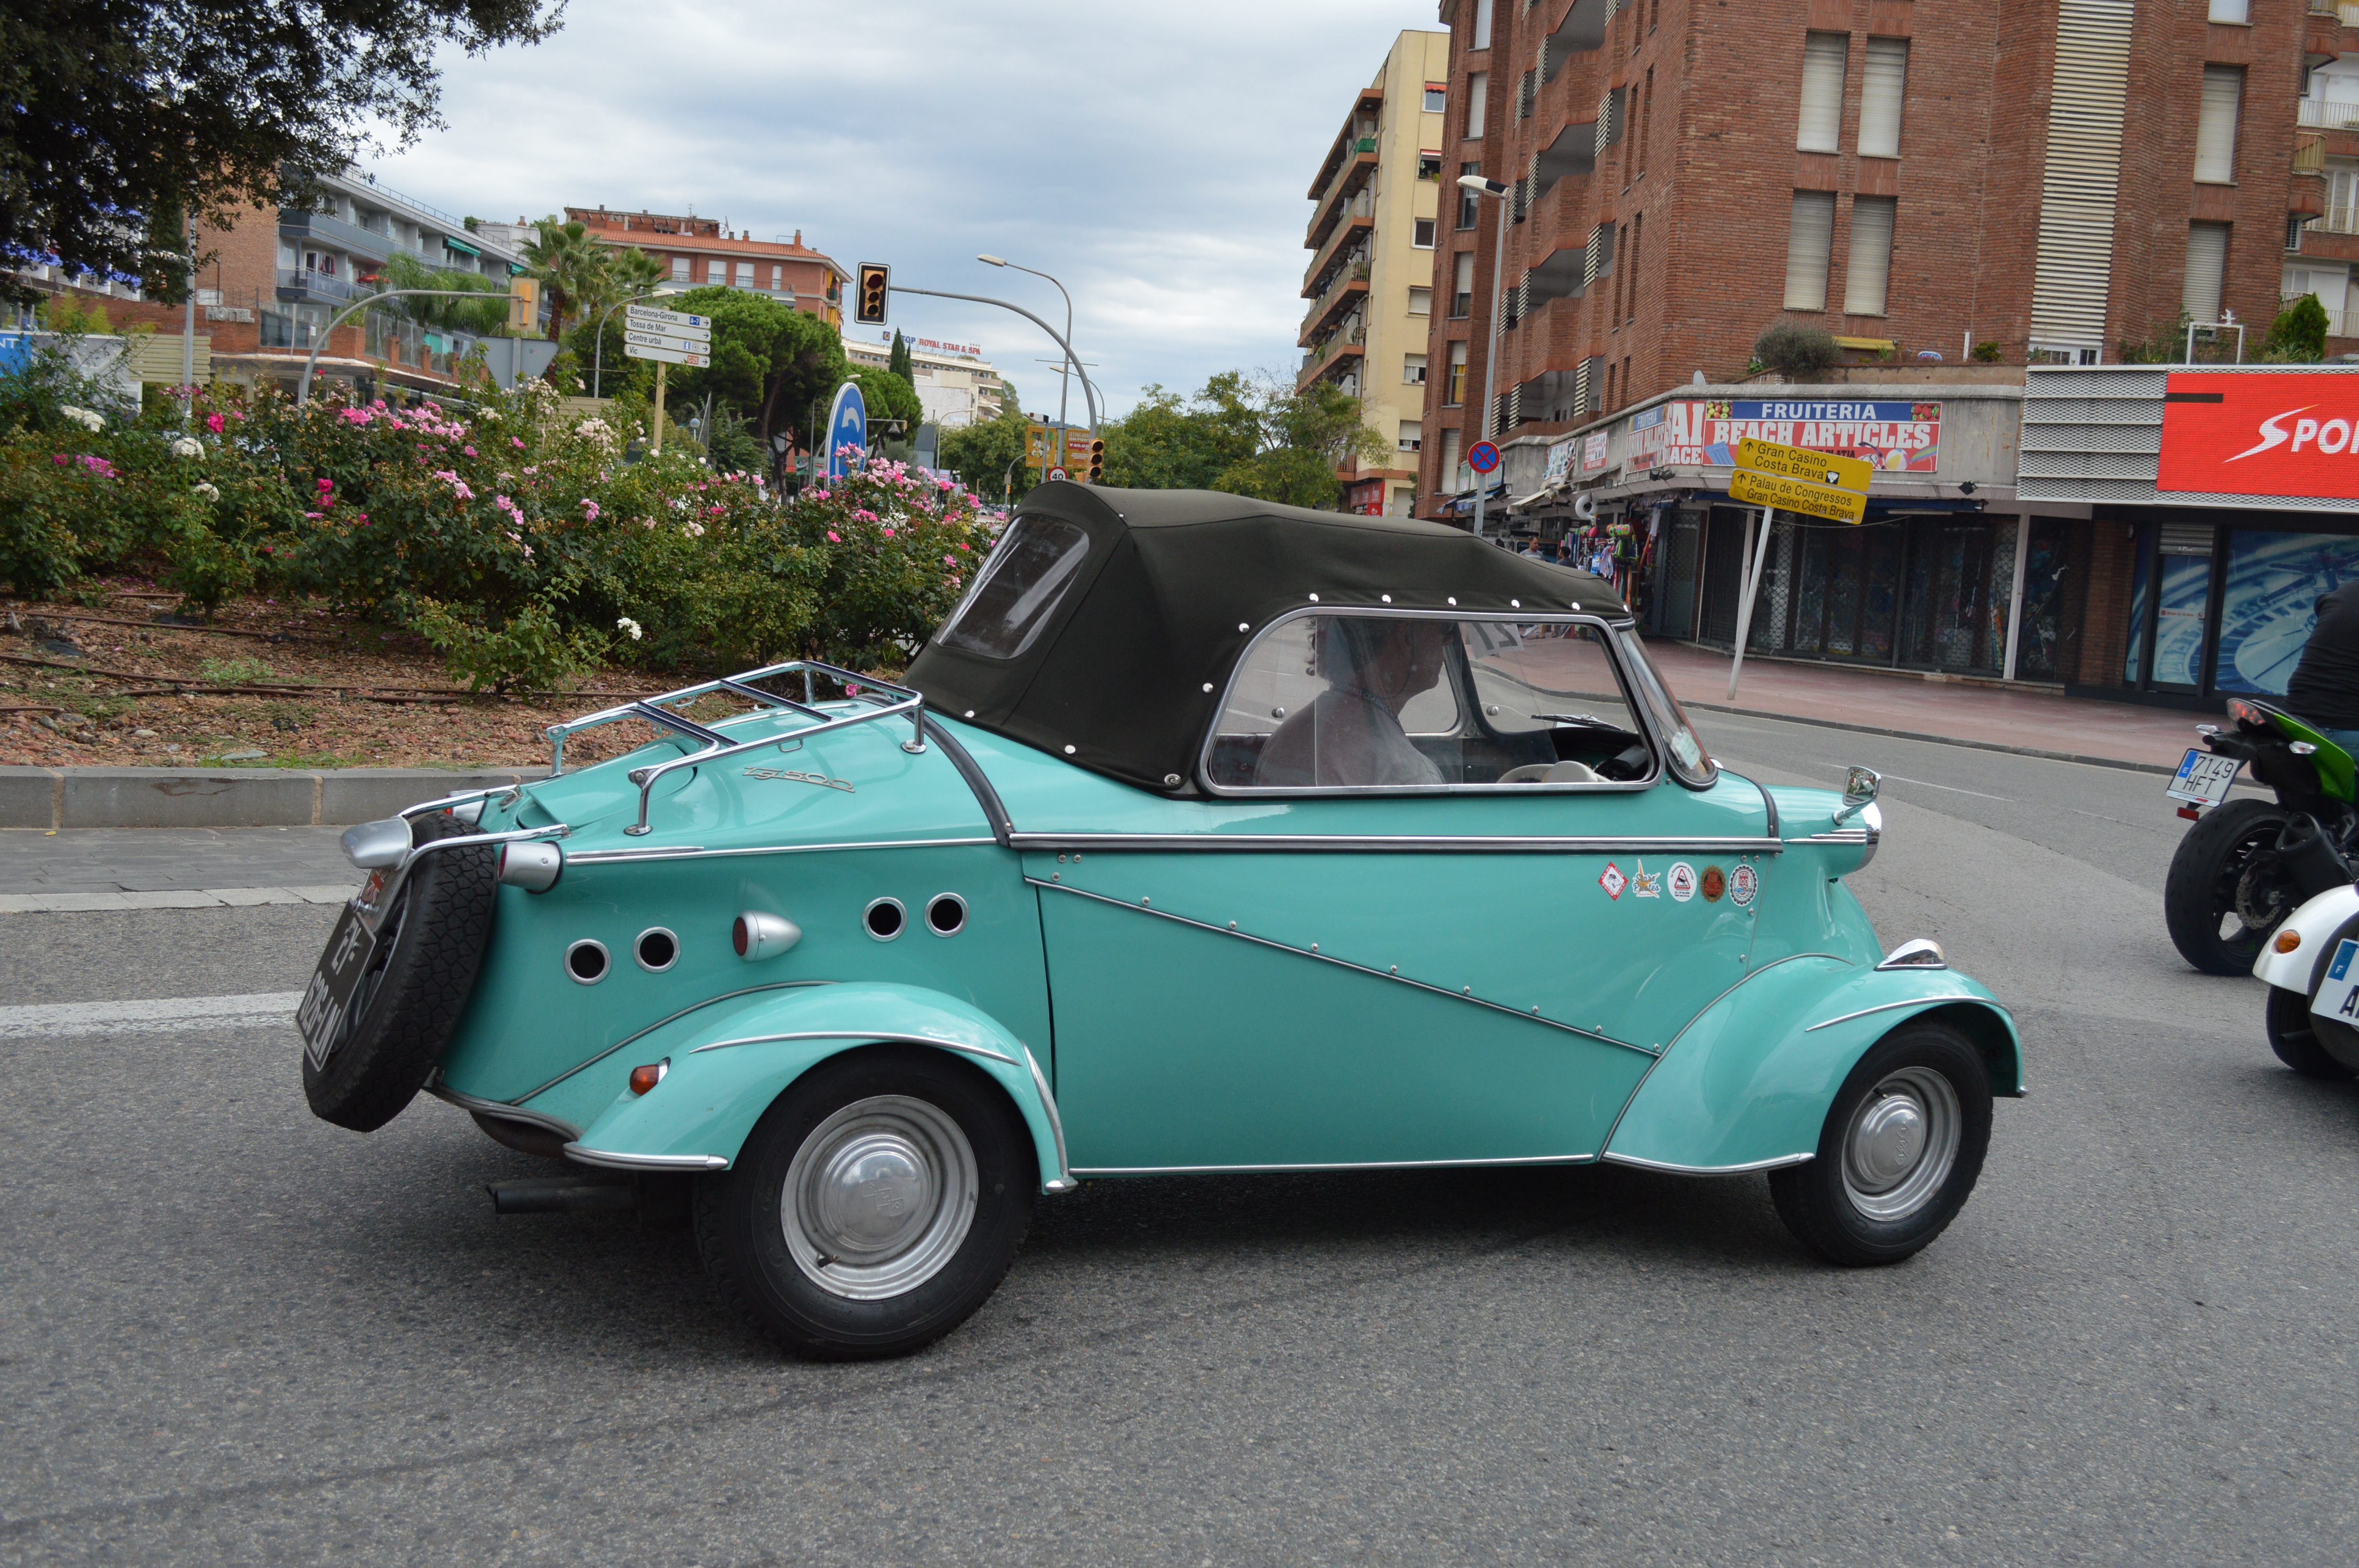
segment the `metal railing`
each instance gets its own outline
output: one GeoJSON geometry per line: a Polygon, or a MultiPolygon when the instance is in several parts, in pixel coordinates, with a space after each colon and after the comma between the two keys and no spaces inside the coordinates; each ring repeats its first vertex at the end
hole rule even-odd
{"type": "Polygon", "coordinates": [[[651,832],[648,818],[654,787],[666,773],[769,747],[798,744],[821,732],[897,716],[909,716],[915,728],[912,740],[901,743],[903,751],[918,755],[926,750],[921,695],[918,691],[817,661],[794,660],[703,682],[548,727],[545,732],[552,743],[550,778],[562,775],[565,740],[576,731],[627,719],[642,719],[697,743],[697,749],[665,762],[633,768],[626,776],[640,788],[638,818],[625,833],[636,837],[651,832]],[[663,706],[721,692],[756,702],[770,711],[738,715],[708,725],[686,718],[663,706]],[[748,741],[735,741],[725,731],[729,727],[779,713],[799,713],[821,722],[748,741]],[[832,717],[816,705],[812,679],[815,673],[842,685],[851,700],[875,700],[878,705],[872,711],[832,717]],[[799,702],[756,687],[753,681],[797,672],[803,676],[804,700],[799,702]]]}
{"type": "Polygon", "coordinates": [[[1320,295],[1303,319],[1301,330],[1307,330],[1321,319],[1353,282],[1367,282],[1370,276],[1370,265],[1364,255],[1359,258],[1347,262],[1336,277],[1320,295]]]}
{"type": "Polygon", "coordinates": [[[2359,102],[2332,101],[2305,97],[2298,100],[2298,124],[2304,127],[2324,129],[2351,129],[2359,126],[2359,102]]]}
{"type": "Polygon", "coordinates": [[[373,290],[332,276],[303,268],[279,268],[277,276],[277,287],[284,289],[299,289],[328,298],[349,301],[364,297],[373,290]]]}

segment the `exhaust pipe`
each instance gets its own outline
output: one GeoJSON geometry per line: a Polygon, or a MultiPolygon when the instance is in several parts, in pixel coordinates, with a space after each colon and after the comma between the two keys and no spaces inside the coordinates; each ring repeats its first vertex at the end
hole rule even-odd
{"type": "Polygon", "coordinates": [[[2304,901],[2334,888],[2353,883],[2354,872],[2315,819],[2307,813],[2296,813],[2285,823],[2275,846],[2276,854],[2304,901]]]}
{"type": "Polygon", "coordinates": [[[630,1173],[618,1173],[611,1176],[588,1174],[522,1179],[485,1184],[497,1216],[559,1213],[624,1213],[637,1206],[636,1186],[630,1173]]]}

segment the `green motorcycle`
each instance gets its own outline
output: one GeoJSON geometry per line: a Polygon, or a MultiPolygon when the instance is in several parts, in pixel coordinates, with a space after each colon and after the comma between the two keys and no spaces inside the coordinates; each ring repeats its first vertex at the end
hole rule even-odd
{"type": "Polygon", "coordinates": [[[2166,885],[2166,920],[2174,945],[2190,964],[2202,972],[2230,976],[2249,973],[2270,933],[2301,903],[2334,886],[2354,881],[2353,861],[2359,857],[2359,777],[2352,755],[2301,719],[2264,702],[2238,697],[2226,703],[2230,727],[2199,725],[2203,749],[2190,748],[2165,794],[2180,803],[2179,815],[2195,821],[2174,855],[2166,885]],[[2274,790],[2276,800],[2227,799],[2230,784],[2248,763],[2254,779],[2274,790]]]}

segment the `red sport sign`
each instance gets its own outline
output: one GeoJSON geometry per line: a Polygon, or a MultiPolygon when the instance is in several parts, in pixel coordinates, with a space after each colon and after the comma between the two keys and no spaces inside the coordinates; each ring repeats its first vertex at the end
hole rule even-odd
{"type": "Polygon", "coordinates": [[[2167,378],[2158,492],[2343,500],[2359,496],[2359,373],[2334,372],[2240,373],[2171,372],[2167,378]]]}

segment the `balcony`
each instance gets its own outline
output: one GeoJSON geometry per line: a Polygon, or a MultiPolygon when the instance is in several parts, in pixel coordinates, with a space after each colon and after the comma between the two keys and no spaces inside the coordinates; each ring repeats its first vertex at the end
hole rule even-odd
{"type": "Polygon", "coordinates": [[[305,269],[279,268],[277,278],[277,296],[280,300],[321,302],[342,306],[378,291],[373,288],[344,279],[305,269]]]}
{"type": "Polygon", "coordinates": [[[1306,345],[1326,327],[1331,319],[1356,298],[1364,297],[1368,290],[1370,272],[1368,261],[1361,258],[1347,265],[1305,316],[1297,342],[1306,345]]]}
{"type": "Polygon", "coordinates": [[[1364,189],[1343,210],[1341,221],[1305,272],[1306,287],[1313,281],[1327,276],[1340,255],[1361,236],[1373,230],[1373,195],[1364,189]]]}
{"type": "Polygon", "coordinates": [[[1355,321],[1347,330],[1338,331],[1310,350],[1304,356],[1297,383],[1297,392],[1303,390],[1347,360],[1364,358],[1364,326],[1355,321]]]}
{"type": "MultiPolygon", "coordinates": [[[[2359,129],[2359,102],[2332,101],[2304,97],[2298,100],[2298,124],[2306,128],[2331,130],[2345,130],[2359,129]]],[[[2359,14],[2359,6],[2348,6],[2346,10],[2359,14]]]]}
{"type": "Polygon", "coordinates": [[[1365,188],[1378,162],[1374,136],[1362,138],[1354,152],[1320,199],[1313,221],[1306,233],[1306,248],[1315,248],[1323,243],[1355,192],[1364,200],[1370,193],[1365,188]]]}

